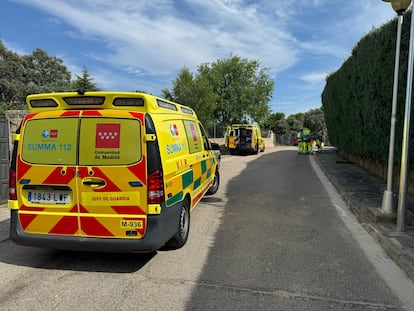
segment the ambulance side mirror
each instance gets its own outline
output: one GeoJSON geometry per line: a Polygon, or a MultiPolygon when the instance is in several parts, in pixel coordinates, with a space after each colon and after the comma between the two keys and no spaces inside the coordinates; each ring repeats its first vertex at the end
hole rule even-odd
{"type": "Polygon", "coordinates": [[[213,150],[220,150],[219,144],[218,143],[210,142],[211,148],[213,150]]]}

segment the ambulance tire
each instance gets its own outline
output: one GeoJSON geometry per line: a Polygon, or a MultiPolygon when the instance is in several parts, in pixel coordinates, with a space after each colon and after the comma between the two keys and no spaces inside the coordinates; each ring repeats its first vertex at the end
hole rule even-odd
{"type": "Polygon", "coordinates": [[[178,221],[177,231],[173,237],[167,242],[167,246],[174,249],[178,249],[182,247],[186,244],[189,235],[190,225],[190,216],[189,203],[187,199],[184,199],[181,203],[180,212],[179,223],[178,221]]]}
{"type": "Polygon", "coordinates": [[[212,186],[207,190],[206,195],[211,195],[215,194],[218,190],[219,189],[220,179],[219,171],[217,168],[216,170],[212,186]]]}

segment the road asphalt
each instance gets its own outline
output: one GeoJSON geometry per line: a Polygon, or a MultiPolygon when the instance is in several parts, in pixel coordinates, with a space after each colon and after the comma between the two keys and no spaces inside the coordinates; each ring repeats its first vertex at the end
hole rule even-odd
{"type": "MultiPolygon", "coordinates": [[[[325,148],[322,153],[316,153],[314,156],[319,166],[340,194],[351,210],[363,226],[383,248],[390,258],[406,273],[407,277],[414,281],[414,225],[412,222],[412,217],[408,217],[406,232],[397,232],[396,227],[396,214],[388,215],[383,214],[380,210],[383,193],[386,188],[386,183],[379,177],[367,171],[356,164],[348,161],[339,156],[334,148],[325,148]]],[[[7,202],[0,204],[0,242],[8,239],[9,221],[9,211],[7,207],[7,202]]],[[[414,215],[414,198],[408,195],[407,202],[408,216],[414,215]]]]}

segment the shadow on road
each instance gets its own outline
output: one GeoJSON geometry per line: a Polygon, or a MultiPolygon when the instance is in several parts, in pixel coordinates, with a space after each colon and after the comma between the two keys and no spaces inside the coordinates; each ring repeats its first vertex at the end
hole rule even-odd
{"type": "Polygon", "coordinates": [[[132,273],[138,271],[148,263],[156,254],[156,252],[147,254],[118,254],[90,252],[77,252],[57,250],[53,250],[15,245],[11,240],[7,240],[0,243],[0,262],[11,265],[22,266],[34,268],[58,270],[67,270],[89,272],[124,273],[132,273]]]}
{"type": "Polygon", "coordinates": [[[144,266],[157,254],[156,252],[145,254],[118,254],[90,252],[77,252],[45,249],[25,246],[18,246],[9,239],[9,219],[0,222],[0,262],[11,265],[21,266],[44,269],[68,270],[90,272],[125,273],[132,273],[139,270],[144,266]]]}

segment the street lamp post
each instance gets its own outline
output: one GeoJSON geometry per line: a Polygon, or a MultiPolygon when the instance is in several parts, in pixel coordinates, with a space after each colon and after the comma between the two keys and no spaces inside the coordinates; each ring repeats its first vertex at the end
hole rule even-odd
{"type": "Polygon", "coordinates": [[[409,147],[410,125],[411,105],[412,86],[413,76],[414,48],[414,41],[413,37],[414,33],[414,21],[413,19],[414,15],[412,9],[411,17],[410,38],[407,75],[406,97],[404,122],[403,133],[400,176],[399,197],[398,202],[397,225],[397,231],[402,232],[406,230],[406,213],[407,197],[408,175],[409,165],[408,161],[409,147]]]}
{"type": "Polygon", "coordinates": [[[387,182],[387,187],[383,194],[383,198],[381,208],[382,212],[385,213],[390,214],[394,212],[393,203],[393,199],[394,195],[392,190],[393,182],[394,153],[395,141],[395,129],[396,117],[397,103],[398,87],[399,65],[400,51],[401,35],[401,31],[403,20],[403,15],[409,6],[412,0],[382,0],[385,2],[391,2],[391,5],[398,15],[397,29],[396,52],[395,58],[394,77],[393,94],[392,101],[391,124],[390,130],[389,151],[388,161],[387,182]]]}

